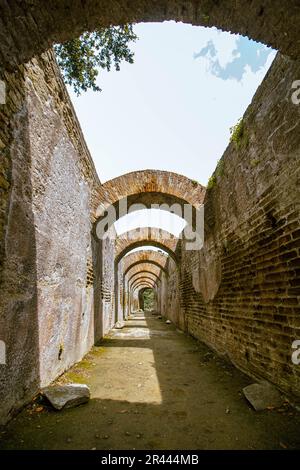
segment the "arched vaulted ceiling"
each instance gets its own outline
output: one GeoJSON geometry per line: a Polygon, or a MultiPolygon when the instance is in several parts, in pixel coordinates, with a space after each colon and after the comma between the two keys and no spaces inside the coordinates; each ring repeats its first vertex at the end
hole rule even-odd
{"type": "Polygon", "coordinates": [[[297,58],[300,54],[299,30],[300,18],[299,0],[284,1],[280,0],[238,0],[228,0],[224,1],[214,0],[102,0],[50,0],[46,2],[42,0],[26,1],[21,2],[17,0],[0,0],[0,16],[1,20],[0,39],[0,63],[7,67],[12,67],[18,63],[23,63],[49,48],[54,42],[63,42],[78,36],[85,31],[92,31],[98,28],[127,23],[146,22],[160,22],[168,20],[182,21],[187,23],[209,27],[215,26],[223,30],[241,34],[271,46],[292,57],[297,58]]]}
{"type": "Polygon", "coordinates": [[[140,271],[133,274],[128,279],[129,286],[135,279],[145,276],[150,278],[154,280],[160,281],[159,276],[151,271],[143,270],[144,271],[140,271]]]}
{"type": "Polygon", "coordinates": [[[128,254],[122,258],[122,268],[125,275],[133,266],[147,262],[157,266],[164,270],[168,259],[168,255],[164,252],[151,250],[138,250],[140,251],[133,252],[128,254]]]}
{"type": "Polygon", "coordinates": [[[129,231],[117,237],[115,244],[115,259],[117,264],[130,250],[143,246],[148,246],[150,245],[165,250],[176,262],[177,260],[175,252],[178,240],[175,236],[168,232],[163,230],[151,227],[144,228],[129,231]]]}

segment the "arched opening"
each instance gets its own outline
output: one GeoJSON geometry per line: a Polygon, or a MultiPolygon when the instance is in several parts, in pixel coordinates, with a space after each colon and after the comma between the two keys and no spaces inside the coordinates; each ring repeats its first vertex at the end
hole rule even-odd
{"type": "Polygon", "coordinates": [[[152,288],[144,288],[139,291],[139,297],[140,309],[152,312],[156,310],[157,306],[156,299],[156,293],[154,289],[152,288]]]}

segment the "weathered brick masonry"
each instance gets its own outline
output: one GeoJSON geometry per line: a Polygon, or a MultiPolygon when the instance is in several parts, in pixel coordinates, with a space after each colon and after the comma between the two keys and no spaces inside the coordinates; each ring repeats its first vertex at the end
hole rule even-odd
{"type": "MultiPolygon", "coordinates": [[[[201,251],[187,251],[185,241],[170,239],[164,244],[171,256],[163,263],[158,291],[161,312],[183,329],[223,353],[248,373],[266,378],[284,390],[300,396],[300,368],[291,362],[291,343],[300,337],[300,300],[299,157],[300,142],[299,123],[300,106],[291,103],[292,83],[300,79],[298,2],[266,1],[263,8],[261,2],[169,1],[102,2],[100,9],[97,1],[6,2],[0,0],[0,54],[2,66],[0,77],[7,85],[7,102],[0,106],[0,269],[1,292],[0,337],[7,344],[7,365],[0,365],[0,423],[4,422],[42,386],[48,383],[87,352],[94,342],[101,338],[128,309],[128,270],[125,284],[123,275],[130,265],[128,259],[145,260],[148,254],[119,258],[131,248],[150,243],[161,247],[162,233],[140,236],[135,242],[111,238],[99,241],[95,235],[95,221],[99,215],[98,211],[127,197],[130,204],[139,203],[191,203],[195,208],[205,202],[205,245],[201,251]],[[208,190],[180,175],[156,171],[134,172],[101,185],[82,135],[79,125],[51,52],[32,58],[56,40],[68,39],[86,28],[129,21],[176,19],[198,24],[215,25],[251,36],[274,46],[294,59],[279,54],[244,117],[244,130],[238,144],[229,144],[208,190]]],[[[136,290],[155,281],[143,279],[141,262],[135,286],[136,290]]],[[[161,265],[163,255],[159,254],[151,260],[161,265]]]]}
{"type": "Polygon", "coordinates": [[[1,159],[1,260],[1,289],[0,340],[5,341],[7,352],[7,365],[0,365],[1,389],[1,420],[6,420],[7,415],[34,394],[41,385],[47,384],[89,350],[94,341],[93,320],[93,288],[89,282],[92,254],[90,233],[92,225],[90,210],[93,194],[100,183],[85,143],[74,111],[51,52],[48,52],[10,74],[4,73],[7,95],[6,104],[0,105],[1,159]]]}
{"type": "Polygon", "coordinates": [[[299,57],[300,49],[300,42],[298,37],[300,18],[299,4],[298,0],[290,0],[286,1],[278,0],[251,0],[228,0],[224,1],[208,0],[143,0],[102,0],[99,4],[99,0],[35,0],[19,2],[18,0],[0,0],[0,16],[1,20],[0,35],[0,63],[8,66],[25,61],[47,49],[55,42],[61,42],[72,38],[87,30],[94,31],[97,27],[136,22],[161,22],[167,20],[172,20],[210,27],[215,26],[223,30],[247,35],[253,39],[271,46],[285,54],[295,58],[299,57]]]}
{"type": "Polygon", "coordinates": [[[285,390],[300,394],[300,368],[291,362],[292,342],[300,337],[300,232],[299,228],[300,184],[299,164],[300,150],[300,109],[291,102],[291,86],[296,77],[300,77],[300,64],[279,55],[265,80],[258,90],[244,118],[245,134],[249,143],[237,147],[233,142],[227,149],[217,170],[216,183],[207,192],[205,200],[205,227],[206,237],[204,249],[199,252],[182,250],[180,287],[181,293],[181,303],[189,332],[221,352],[226,354],[242,369],[257,376],[266,378],[285,390]]]}

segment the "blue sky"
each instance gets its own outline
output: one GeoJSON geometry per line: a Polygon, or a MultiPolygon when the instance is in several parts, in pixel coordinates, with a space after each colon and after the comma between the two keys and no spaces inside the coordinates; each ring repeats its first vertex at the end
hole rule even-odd
{"type": "Polygon", "coordinates": [[[211,28],[196,27],[172,22],[155,24],[139,24],[134,27],[139,39],[132,47],[135,52],[135,64],[122,63],[120,72],[99,72],[99,84],[103,91],[99,93],[90,91],[78,97],[71,91],[71,96],[99,175],[102,182],[130,171],[151,168],[173,171],[197,180],[205,185],[228,144],[230,127],[242,116],[269,67],[275,55],[274,51],[247,39],[211,28]]]}
{"type": "Polygon", "coordinates": [[[231,128],[244,113],[258,87],[275,57],[275,51],[242,37],[219,31],[215,28],[196,27],[174,22],[139,24],[134,27],[139,39],[132,47],[135,52],[135,64],[121,63],[121,71],[100,72],[98,82],[103,92],[87,92],[78,97],[70,90],[71,97],[97,170],[102,182],[131,171],[146,169],[157,169],[177,172],[206,185],[229,141],[231,128]]]}

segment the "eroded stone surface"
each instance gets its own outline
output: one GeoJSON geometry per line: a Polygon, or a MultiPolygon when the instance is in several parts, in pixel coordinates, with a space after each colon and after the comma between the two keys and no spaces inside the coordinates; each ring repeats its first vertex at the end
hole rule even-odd
{"type": "Polygon", "coordinates": [[[43,389],[42,393],[56,410],[60,410],[64,408],[68,408],[75,407],[88,402],[90,398],[90,392],[89,387],[85,384],[68,384],[66,385],[61,385],[51,386],[43,389]]]}
{"type": "Polygon", "coordinates": [[[246,398],[256,411],[260,411],[268,408],[279,407],[283,404],[284,400],[282,396],[274,386],[268,382],[264,381],[259,383],[255,383],[243,388],[243,392],[246,398]]]}

